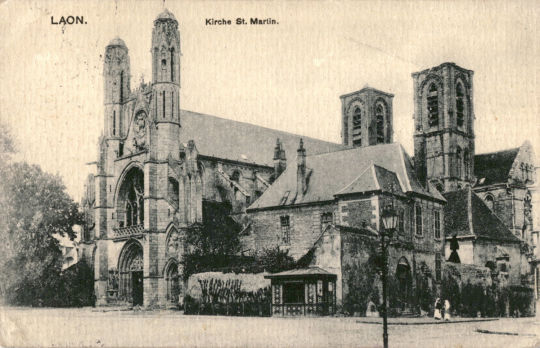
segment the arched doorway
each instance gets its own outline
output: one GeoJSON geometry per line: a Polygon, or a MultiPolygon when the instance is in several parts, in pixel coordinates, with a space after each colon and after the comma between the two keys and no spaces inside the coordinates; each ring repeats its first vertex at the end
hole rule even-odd
{"type": "Polygon", "coordinates": [[[134,305],[143,305],[143,249],[139,242],[133,240],[127,242],[123,248],[120,254],[118,266],[119,274],[119,299],[132,303],[134,305]]]}
{"type": "Polygon", "coordinates": [[[178,303],[181,292],[181,287],[179,271],[177,262],[175,260],[171,260],[167,266],[165,270],[166,289],[167,291],[166,299],[168,304],[176,306],[178,303]]]}
{"type": "Polygon", "coordinates": [[[401,257],[396,268],[395,276],[397,281],[398,294],[397,298],[399,307],[402,311],[407,309],[410,302],[411,297],[412,293],[412,281],[411,268],[406,258],[405,257],[401,257]]]}

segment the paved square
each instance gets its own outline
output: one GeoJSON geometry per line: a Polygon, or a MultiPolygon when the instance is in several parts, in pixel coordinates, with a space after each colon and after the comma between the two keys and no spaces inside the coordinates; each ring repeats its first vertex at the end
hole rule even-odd
{"type": "MultiPolygon", "coordinates": [[[[382,347],[382,326],[377,324],[358,323],[358,318],[277,318],[201,316],[187,316],[171,311],[114,311],[104,312],[100,309],[87,308],[79,309],[37,309],[4,307],[0,309],[0,346],[15,346],[77,347],[81,346],[114,347],[172,347],[309,347],[382,347]]],[[[390,347],[540,347],[540,323],[536,317],[515,319],[504,319],[488,322],[416,325],[389,325],[390,347]],[[488,334],[477,332],[478,329],[507,334],[488,334]]]]}

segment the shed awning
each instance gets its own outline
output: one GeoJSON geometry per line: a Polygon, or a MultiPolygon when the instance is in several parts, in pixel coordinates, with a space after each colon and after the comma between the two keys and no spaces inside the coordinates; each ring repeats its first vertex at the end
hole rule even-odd
{"type": "Polygon", "coordinates": [[[300,278],[316,276],[322,278],[330,278],[336,280],[337,276],[319,267],[313,266],[315,267],[311,267],[299,269],[295,269],[267,275],[264,277],[267,279],[290,278],[300,278]]]}

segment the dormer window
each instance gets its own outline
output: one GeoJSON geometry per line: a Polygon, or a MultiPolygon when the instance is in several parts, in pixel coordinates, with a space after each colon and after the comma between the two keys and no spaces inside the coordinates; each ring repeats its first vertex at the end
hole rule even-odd
{"type": "Polygon", "coordinates": [[[438,92],[437,88],[435,84],[431,84],[428,91],[427,102],[427,106],[429,122],[430,127],[438,126],[439,122],[438,101],[438,92]]]}

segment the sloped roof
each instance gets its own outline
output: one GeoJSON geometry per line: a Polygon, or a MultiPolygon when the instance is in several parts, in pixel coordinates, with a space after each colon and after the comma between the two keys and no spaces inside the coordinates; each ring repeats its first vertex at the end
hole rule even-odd
{"type": "MultiPolygon", "coordinates": [[[[369,177],[364,183],[361,176],[369,166],[374,165],[383,168],[385,172],[379,169],[377,178],[386,184],[392,181],[391,176],[387,171],[395,173],[402,192],[413,192],[444,201],[443,197],[435,190],[428,192],[422,188],[414,174],[410,158],[399,143],[393,143],[350,149],[323,154],[307,156],[306,165],[310,172],[306,193],[302,195],[296,195],[297,175],[297,169],[296,160],[290,161],[288,167],[273,184],[248,209],[261,209],[271,207],[333,200],[335,195],[358,179],[359,187],[369,187],[375,183],[369,183],[369,177]]],[[[306,153],[311,154],[311,148],[305,143],[306,153]]]]}
{"type": "Polygon", "coordinates": [[[450,237],[455,234],[459,237],[463,237],[467,236],[501,241],[514,242],[519,242],[519,239],[511,233],[511,232],[497,216],[485,205],[484,201],[473,192],[469,187],[462,190],[445,193],[444,196],[447,201],[444,211],[445,231],[446,237],[450,237]]]}
{"type": "Polygon", "coordinates": [[[480,186],[507,182],[510,175],[510,171],[519,151],[519,148],[514,148],[506,150],[490,153],[476,155],[474,158],[474,174],[478,180],[478,185],[480,186]]]}
{"type": "Polygon", "coordinates": [[[395,173],[375,164],[371,163],[353,182],[335,194],[340,195],[362,192],[381,191],[392,192],[398,194],[402,192],[398,177],[395,173]]]}
{"type": "Polygon", "coordinates": [[[319,267],[315,266],[311,266],[307,268],[289,270],[277,273],[266,275],[265,278],[270,279],[270,278],[291,277],[299,277],[316,275],[329,276],[337,276],[319,267]]]}
{"type": "Polygon", "coordinates": [[[333,143],[254,125],[189,111],[181,110],[181,138],[186,144],[188,140],[194,140],[200,154],[225,159],[268,166],[273,166],[274,148],[278,137],[281,142],[289,162],[295,159],[298,146],[301,137],[310,154],[318,154],[341,150],[348,147],[340,144],[333,143]]]}

